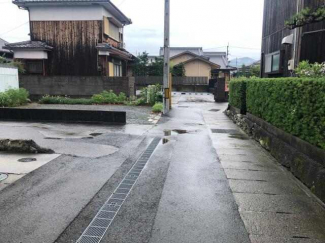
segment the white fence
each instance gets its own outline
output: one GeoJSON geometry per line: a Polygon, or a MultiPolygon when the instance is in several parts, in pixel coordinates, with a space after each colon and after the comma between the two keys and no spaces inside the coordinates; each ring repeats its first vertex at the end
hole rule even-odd
{"type": "Polygon", "coordinates": [[[17,68],[4,65],[0,65],[0,92],[3,92],[11,88],[16,89],[20,88],[19,87],[18,69],[17,68]]]}

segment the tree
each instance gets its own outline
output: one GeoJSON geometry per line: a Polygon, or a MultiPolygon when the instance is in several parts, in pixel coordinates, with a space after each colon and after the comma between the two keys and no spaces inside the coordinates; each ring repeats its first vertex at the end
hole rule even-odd
{"type": "Polygon", "coordinates": [[[309,8],[305,8],[295,15],[291,17],[291,19],[285,22],[286,27],[289,29],[293,29],[304,26],[308,24],[320,22],[324,20],[325,20],[325,5],[324,5],[314,10],[314,11],[309,8]]]}
{"type": "Polygon", "coordinates": [[[164,62],[163,58],[159,57],[157,57],[156,56],[155,61],[150,64],[149,63],[148,70],[148,75],[151,76],[163,76],[163,68],[164,62]]]}
{"type": "Polygon", "coordinates": [[[143,53],[138,55],[135,60],[135,64],[133,66],[133,70],[134,76],[146,76],[148,75],[148,71],[147,68],[149,59],[148,58],[148,53],[144,52],[143,53]]]}
{"type": "Polygon", "coordinates": [[[18,72],[21,74],[25,73],[26,71],[23,64],[21,62],[17,61],[8,61],[4,56],[0,56],[0,64],[3,64],[16,67],[18,68],[18,72]]]}
{"type": "Polygon", "coordinates": [[[250,72],[249,70],[250,74],[250,77],[259,77],[260,75],[260,67],[261,69],[260,65],[254,65],[250,67],[250,72]]]}
{"type": "MultiPolygon", "coordinates": [[[[149,76],[163,76],[164,63],[164,59],[160,57],[156,57],[154,62],[150,63],[147,68],[148,72],[147,72],[149,76]]],[[[185,76],[185,68],[183,63],[182,63],[175,65],[172,63],[170,63],[170,72],[172,75],[173,76],[181,77],[185,76]]]]}
{"type": "Polygon", "coordinates": [[[172,76],[177,77],[184,77],[185,75],[185,67],[183,63],[180,63],[180,64],[173,66],[171,66],[171,70],[172,76]]]}

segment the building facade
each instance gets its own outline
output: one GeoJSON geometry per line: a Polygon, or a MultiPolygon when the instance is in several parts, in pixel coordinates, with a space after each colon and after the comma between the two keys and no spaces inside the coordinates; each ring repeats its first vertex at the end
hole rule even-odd
{"type": "Polygon", "coordinates": [[[291,76],[294,69],[300,61],[308,60],[312,63],[317,62],[321,63],[325,61],[325,21],[306,25],[292,30],[285,26],[285,22],[305,8],[309,8],[313,10],[325,5],[325,0],[264,0],[264,9],[263,30],[262,45],[261,68],[261,77],[272,77],[291,76]]]}
{"type": "Polygon", "coordinates": [[[6,59],[7,61],[11,61],[13,58],[13,54],[10,50],[4,49],[5,45],[9,43],[8,42],[0,38],[0,57],[2,57],[6,59]]]}
{"type": "Polygon", "coordinates": [[[19,7],[28,11],[30,18],[30,40],[25,42],[7,44],[6,47],[14,52],[14,58],[24,63],[28,74],[34,74],[50,76],[66,75],[67,76],[103,76],[118,77],[127,75],[127,64],[132,59],[132,55],[125,50],[124,37],[124,26],[131,24],[131,20],[124,15],[119,9],[108,0],[60,0],[56,1],[48,0],[17,0],[13,2],[19,7]]]}
{"type": "MultiPolygon", "coordinates": [[[[182,63],[185,65],[186,76],[201,76],[208,77],[209,79],[218,77],[222,78],[226,78],[228,82],[230,78],[230,71],[234,70],[234,68],[230,67],[228,61],[226,52],[205,52],[202,47],[170,47],[170,59],[172,64],[176,65],[182,63]]],[[[160,56],[164,56],[163,47],[160,50],[160,56]]]]}

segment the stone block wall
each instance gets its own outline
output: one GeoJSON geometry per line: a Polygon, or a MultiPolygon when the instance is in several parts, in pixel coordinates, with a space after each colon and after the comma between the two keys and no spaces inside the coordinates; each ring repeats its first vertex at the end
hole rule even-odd
{"type": "Polygon", "coordinates": [[[310,190],[324,202],[325,202],[325,150],[324,150],[313,145],[279,129],[263,120],[253,115],[248,113],[245,115],[240,114],[240,110],[232,107],[227,112],[228,116],[249,135],[261,144],[262,147],[269,151],[274,158],[280,163],[291,171],[291,173],[307,186],[310,190]]]}
{"type": "Polygon", "coordinates": [[[45,95],[57,96],[82,97],[90,97],[95,94],[98,94],[105,90],[113,90],[117,94],[123,92],[129,97],[135,95],[135,81],[133,77],[115,77],[93,76],[51,76],[29,75],[21,75],[19,82],[21,88],[25,88],[30,94],[31,99],[38,99],[45,95]]]}

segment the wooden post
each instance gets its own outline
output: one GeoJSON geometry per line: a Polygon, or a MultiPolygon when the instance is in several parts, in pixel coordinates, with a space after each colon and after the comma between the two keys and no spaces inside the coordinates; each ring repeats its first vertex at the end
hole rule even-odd
{"type": "Polygon", "coordinates": [[[169,111],[171,102],[170,100],[169,91],[170,83],[169,85],[170,79],[169,81],[170,75],[169,77],[170,69],[170,63],[169,65],[170,59],[170,0],[165,0],[165,15],[164,20],[165,18],[164,31],[164,66],[163,85],[164,93],[163,101],[164,111],[163,109],[163,114],[167,114],[169,111]]]}
{"type": "Polygon", "coordinates": [[[169,79],[169,99],[170,97],[169,102],[169,109],[172,109],[172,85],[173,81],[172,83],[173,78],[172,80],[172,74],[170,74],[169,79]]]}

